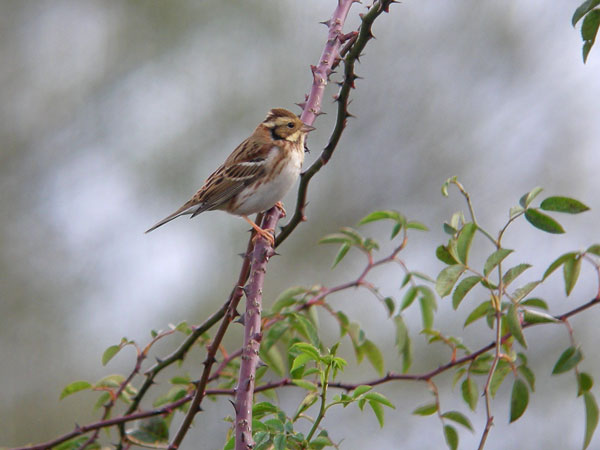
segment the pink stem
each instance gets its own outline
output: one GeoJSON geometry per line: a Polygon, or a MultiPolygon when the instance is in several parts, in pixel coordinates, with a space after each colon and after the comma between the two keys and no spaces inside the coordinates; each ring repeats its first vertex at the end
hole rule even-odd
{"type": "MultiPolygon", "coordinates": [[[[262,336],[261,331],[261,313],[262,291],[268,258],[275,252],[262,237],[256,240],[251,260],[252,264],[248,283],[245,290],[246,296],[245,331],[238,385],[236,391],[235,405],[236,417],[235,427],[236,431],[236,450],[249,450],[255,445],[252,436],[252,410],[256,368],[259,360],[258,353],[262,336]]],[[[339,53],[343,38],[342,31],[345,20],[351,7],[357,0],[338,0],[338,4],[330,20],[326,23],[329,29],[328,38],[317,66],[310,66],[313,73],[313,82],[310,94],[305,104],[300,105],[304,108],[301,117],[304,123],[311,125],[320,112],[323,95],[336,58],[339,58],[339,53]]],[[[261,226],[265,229],[275,229],[281,214],[280,210],[274,206],[266,215],[261,226]]]]}
{"type": "Polygon", "coordinates": [[[332,15],[331,19],[324,23],[329,27],[328,38],[317,66],[310,66],[313,73],[313,84],[308,98],[304,104],[301,104],[303,111],[301,118],[307,125],[312,125],[319,114],[321,110],[321,103],[324,95],[324,91],[332,71],[332,67],[335,61],[339,56],[340,48],[342,44],[342,29],[352,4],[359,0],[338,0],[338,4],[332,15]]]}
{"type": "MultiPolygon", "coordinates": [[[[258,354],[262,337],[261,326],[262,289],[266,271],[266,266],[270,257],[274,254],[274,249],[261,237],[255,243],[251,259],[252,263],[248,283],[245,288],[246,300],[246,310],[244,318],[245,332],[241,359],[238,385],[236,391],[235,405],[236,417],[235,427],[236,431],[236,450],[249,450],[255,445],[252,436],[252,411],[256,369],[259,359],[258,354]]],[[[274,229],[281,214],[281,210],[274,206],[263,220],[262,227],[266,229],[274,229]]]]}

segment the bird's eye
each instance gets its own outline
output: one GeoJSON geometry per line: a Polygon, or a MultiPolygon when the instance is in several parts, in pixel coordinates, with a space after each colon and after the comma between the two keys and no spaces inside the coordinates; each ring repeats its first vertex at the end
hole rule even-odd
{"type": "Polygon", "coordinates": [[[292,122],[288,122],[287,125],[287,127],[291,129],[292,128],[294,128],[294,123],[292,122]]]}

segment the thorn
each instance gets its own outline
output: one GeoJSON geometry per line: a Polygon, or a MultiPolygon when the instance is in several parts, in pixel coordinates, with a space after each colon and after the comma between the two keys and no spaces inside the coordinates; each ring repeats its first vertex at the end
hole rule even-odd
{"type": "Polygon", "coordinates": [[[321,111],[316,112],[315,114],[317,117],[322,115],[326,115],[328,113],[321,111]]]}
{"type": "Polygon", "coordinates": [[[331,22],[330,20],[327,20],[323,21],[319,22],[319,23],[324,25],[328,27],[329,27],[331,22]]]}
{"type": "Polygon", "coordinates": [[[209,355],[204,361],[202,364],[206,366],[207,366],[216,362],[216,359],[212,356],[209,355]]]}
{"type": "Polygon", "coordinates": [[[158,357],[155,358],[156,362],[156,363],[161,364],[163,361],[164,360],[158,357]]]}
{"type": "Polygon", "coordinates": [[[295,103],[295,105],[296,105],[302,109],[303,110],[304,110],[306,106],[306,102],[302,102],[300,103],[295,103]]]}
{"type": "Polygon", "coordinates": [[[232,406],[237,416],[237,409],[234,401],[230,399],[228,399],[232,406]]]}
{"type": "Polygon", "coordinates": [[[234,323],[238,323],[244,326],[245,326],[245,314],[243,315],[239,315],[239,316],[235,321],[234,319],[234,323]]]}
{"type": "Polygon", "coordinates": [[[346,111],[346,118],[356,118],[356,116],[346,111]]]}
{"type": "Polygon", "coordinates": [[[311,71],[313,74],[314,75],[317,69],[317,66],[313,65],[310,66],[311,71]]]}
{"type": "Polygon", "coordinates": [[[334,101],[335,102],[339,101],[339,95],[336,94],[332,96],[334,101]]]}
{"type": "Polygon", "coordinates": [[[203,410],[204,409],[200,406],[202,405],[198,405],[197,410],[197,412],[202,412],[203,410]]]}

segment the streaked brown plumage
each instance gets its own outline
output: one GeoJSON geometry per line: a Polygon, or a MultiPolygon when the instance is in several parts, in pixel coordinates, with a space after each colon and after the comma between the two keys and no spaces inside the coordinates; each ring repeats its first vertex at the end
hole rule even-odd
{"type": "Polygon", "coordinates": [[[189,201],[176,211],[162,220],[146,231],[147,233],[182,215],[191,214],[191,218],[205,211],[214,210],[222,210],[244,217],[258,232],[272,242],[274,238],[266,230],[262,230],[246,216],[266,210],[277,204],[288,191],[296,180],[300,172],[304,157],[304,142],[306,134],[315,128],[304,124],[294,113],[282,108],[271,109],[264,121],[258,125],[252,134],[238,146],[218,169],[208,177],[204,184],[189,201]]]}

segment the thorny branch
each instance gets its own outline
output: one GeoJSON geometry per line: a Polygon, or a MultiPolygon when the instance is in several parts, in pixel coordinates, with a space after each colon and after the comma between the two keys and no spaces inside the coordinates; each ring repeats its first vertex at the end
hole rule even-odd
{"type": "MultiPolygon", "coordinates": [[[[427,372],[412,374],[389,372],[384,376],[376,379],[360,381],[355,383],[339,382],[329,382],[328,387],[351,391],[362,385],[374,386],[394,381],[419,381],[430,383],[437,376],[452,369],[472,362],[479,357],[503,344],[510,338],[512,334],[508,333],[497,340],[457,359],[453,351],[449,362],[427,372]]],[[[77,426],[73,431],[48,442],[34,446],[17,448],[11,450],[39,450],[51,448],[72,438],[112,426],[122,427],[128,422],[161,415],[167,415],[196,398],[196,394],[190,393],[176,401],[156,409],[125,414],[121,416],[96,422],[83,426],[77,426]]],[[[318,305],[327,308],[327,304],[323,303],[324,299],[329,295],[360,286],[369,286],[366,277],[373,268],[389,263],[399,263],[405,272],[409,272],[403,261],[398,258],[398,254],[405,247],[407,240],[405,233],[402,242],[391,251],[389,255],[377,260],[373,259],[371,254],[367,254],[367,262],[366,266],[356,279],[330,288],[322,289],[304,303],[297,306],[298,310],[318,305]]],[[[600,304],[600,288],[595,298],[579,306],[560,315],[554,316],[557,321],[568,325],[568,319],[600,304]]],[[[218,379],[228,363],[241,355],[242,349],[229,353],[205,382],[205,383],[218,379]]],[[[255,387],[255,393],[283,387],[296,386],[290,378],[284,378],[277,381],[268,382],[255,387]]],[[[141,362],[146,356],[152,343],[146,346],[142,352],[138,352],[138,356],[135,368],[132,373],[118,389],[117,393],[121,392],[139,369],[141,362]]],[[[235,396],[236,389],[203,389],[203,396],[235,396]]],[[[263,330],[267,329],[281,318],[274,318],[264,323],[263,330]]],[[[535,325],[548,325],[552,323],[524,323],[521,328],[526,329],[535,325]]],[[[596,267],[599,287],[600,285],[600,268],[596,267]]],[[[219,347],[214,345],[210,348],[216,353],[219,347]]],[[[93,441],[93,434],[88,441],[93,441]]],[[[149,370],[147,376],[154,372],[149,370]]],[[[160,338],[160,334],[153,342],[160,338]]],[[[207,326],[205,322],[202,327],[207,326]]]]}

